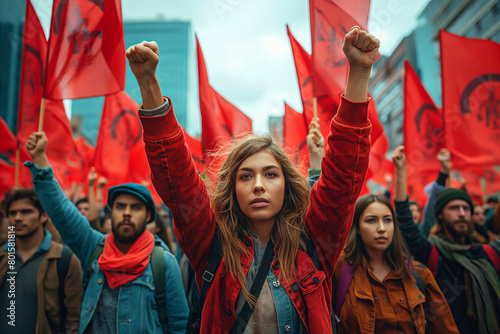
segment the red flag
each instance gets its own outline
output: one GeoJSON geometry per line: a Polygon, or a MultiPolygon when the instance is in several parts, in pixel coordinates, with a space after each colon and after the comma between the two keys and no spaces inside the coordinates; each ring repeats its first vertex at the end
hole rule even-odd
{"type": "MultiPolygon", "coordinates": [[[[287,25],[287,30],[290,41],[295,64],[298,82],[303,105],[303,111],[306,127],[308,127],[314,116],[313,105],[313,86],[312,82],[313,78],[321,84],[327,80],[318,72],[313,76],[311,70],[311,57],[298,42],[294,37],[287,25]]],[[[337,95],[335,94],[317,97],[317,109],[320,127],[322,135],[326,139],[329,133],[331,120],[337,111],[338,105],[338,101],[340,94],[344,89],[345,85],[337,95]]],[[[377,138],[383,133],[383,127],[379,120],[378,115],[374,101],[369,104],[369,118],[372,123],[371,143],[374,143],[377,138]]]]}
{"type": "Polygon", "coordinates": [[[78,153],[82,159],[82,167],[81,180],[85,185],[87,182],[87,177],[90,171],[90,168],[94,166],[95,162],[95,148],[90,144],[86,140],[83,136],[81,136],[74,140],[76,147],[78,153]]]}
{"type": "Polygon", "coordinates": [[[357,25],[364,29],[366,28],[370,6],[370,1],[354,1],[310,0],[310,12],[312,51],[312,65],[314,96],[330,95],[338,97],[344,90],[347,77],[347,60],[342,50],[343,40],[346,33],[350,31],[351,27],[357,25]],[[324,81],[326,86],[318,80],[317,73],[321,73],[324,78],[329,78],[330,80],[324,81]],[[364,20],[361,22],[356,20],[364,20]]]}
{"type": "Polygon", "coordinates": [[[500,171],[498,167],[497,168],[491,167],[483,167],[482,170],[482,175],[485,181],[486,187],[486,193],[488,194],[492,194],[498,192],[500,192],[500,171]]]}
{"type": "MultiPolygon", "coordinates": [[[[303,107],[303,115],[306,128],[308,128],[314,116],[313,101],[313,76],[311,70],[311,57],[294,37],[287,25],[287,30],[291,45],[297,76],[303,107]]],[[[320,130],[324,138],[326,139],[329,133],[331,120],[336,113],[338,105],[338,95],[336,102],[328,96],[317,97],[317,111],[319,120],[320,130]]],[[[320,76],[317,80],[321,80],[320,76]]]]}
{"type": "Polygon", "coordinates": [[[55,0],[53,6],[44,94],[45,97],[55,99],[75,99],[116,93],[124,89],[125,81],[125,50],[123,36],[123,26],[121,12],[121,4],[119,0],[94,1],[82,0],[55,0]]]}
{"type": "Polygon", "coordinates": [[[387,173],[393,175],[394,168],[390,168],[394,165],[391,162],[389,165],[386,155],[389,148],[389,141],[386,134],[382,132],[382,134],[373,144],[370,149],[369,171],[366,178],[365,182],[371,179],[381,185],[386,187],[387,183],[385,177],[387,173]]]}
{"type": "Polygon", "coordinates": [[[132,148],[142,141],[142,127],[139,119],[137,115],[138,105],[129,95],[122,91],[117,94],[107,96],[104,105],[96,144],[95,159],[95,165],[97,173],[107,178],[110,185],[122,184],[126,182],[129,173],[128,168],[132,148]]]}
{"type": "Polygon", "coordinates": [[[407,188],[409,199],[418,202],[422,207],[424,207],[428,197],[428,195],[425,191],[425,187],[436,180],[438,174],[434,172],[422,172],[410,178],[409,176],[407,179],[407,188]]]}
{"type": "Polygon", "coordinates": [[[201,140],[196,139],[190,136],[185,129],[183,129],[185,138],[188,146],[190,149],[192,158],[199,173],[203,174],[205,170],[203,155],[202,146],[201,140]]]}
{"type": "Polygon", "coordinates": [[[444,125],[446,136],[446,146],[452,153],[454,168],[461,168],[470,165],[482,166],[495,165],[500,165],[500,152],[498,148],[500,143],[500,44],[492,41],[479,39],[471,39],[455,35],[441,30],[439,35],[440,41],[444,121],[444,125]]]}
{"type": "MultiPolygon", "coordinates": [[[[11,189],[15,187],[15,175],[16,153],[16,149],[18,144],[16,139],[12,132],[2,118],[0,118],[0,141],[3,145],[0,145],[0,199],[11,189]]],[[[22,166],[23,162],[31,159],[28,154],[24,144],[20,143],[20,153],[19,182],[21,187],[30,188],[33,186],[31,180],[31,175],[28,169],[22,166]]]]}
{"type": "Polygon", "coordinates": [[[38,131],[39,115],[40,106],[43,93],[43,75],[45,66],[47,47],[47,41],[39,20],[30,0],[26,4],[26,11],[23,35],[23,51],[20,80],[19,104],[17,126],[17,136],[22,143],[26,142],[28,138],[33,132],[38,131]]]}
{"type": "Polygon", "coordinates": [[[163,203],[161,199],[153,185],[151,178],[151,172],[149,164],[145,150],[145,144],[142,138],[130,149],[130,156],[128,164],[128,172],[127,177],[125,182],[129,182],[136,183],[140,184],[146,187],[150,192],[152,196],[155,203],[159,204],[163,203]]]}
{"type": "MultiPolygon", "coordinates": [[[[199,88],[199,93],[200,109],[202,120],[202,147],[205,157],[206,167],[209,168],[213,161],[213,157],[209,154],[217,151],[228,144],[233,142],[234,139],[243,134],[251,132],[252,128],[252,121],[244,114],[215,91],[210,85],[204,59],[199,41],[197,40],[197,49],[199,88]]],[[[218,170],[222,161],[218,160],[215,165],[210,168],[213,172],[218,170]]]]}
{"type": "Polygon", "coordinates": [[[304,176],[308,177],[309,159],[309,150],[307,144],[308,129],[303,122],[303,115],[297,112],[286,103],[285,104],[285,112],[283,122],[283,134],[284,148],[291,160],[304,176]]]}
{"type": "MultiPolygon", "coordinates": [[[[46,99],[45,106],[45,114],[44,127],[43,131],[46,133],[48,142],[47,149],[47,155],[52,166],[55,171],[55,174],[63,189],[69,189],[73,182],[79,183],[82,182],[82,174],[84,165],[83,160],[78,151],[72,136],[72,133],[69,121],[66,115],[62,101],[55,101],[46,99]]],[[[83,179],[86,181],[86,174],[83,179]]]]}
{"type": "Polygon", "coordinates": [[[435,104],[408,61],[405,61],[404,98],[404,142],[406,154],[406,159],[408,171],[408,178],[410,179],[422,172],[431,172],[436,175],[441,168],[440,164],[436,157],[443,146],[444,142],[443,119],[441,111],[435,104]]]}

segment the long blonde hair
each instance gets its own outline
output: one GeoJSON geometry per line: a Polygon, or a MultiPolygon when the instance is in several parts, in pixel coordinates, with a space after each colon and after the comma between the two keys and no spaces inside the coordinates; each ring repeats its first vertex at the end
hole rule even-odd
{"type": "Polygon", "coordinates": [[[229,154],[221,168],[214,191],[211,197],[211,204],[214,211],[217,227],[219,231],[223,254],[226,264],[226,269],[237,278],[242,287],[242,291],[249,303],[254,304],[256,300],[245,287],[245,277],[240,260],[241,256],[249,252],[237,236],[241,235],[247,235],[248,218],[244,215],[239,205],[235,190],[236,178],[236,172],[243,161],[254,154],[262,150],[268,151],[280,163],[285,180],[285,192],[282,210],[277,214],[271,237],[276,249],[276,257],[280,264],[280,279],[291,277],[295,260],[299,247],[306,248],[300,236],[304,233],[304,218],[309,202],[309,187],[305,179],[291,162],[282,148],[275,144],[270,136],[251,135],[238,141],[229,154]]]}

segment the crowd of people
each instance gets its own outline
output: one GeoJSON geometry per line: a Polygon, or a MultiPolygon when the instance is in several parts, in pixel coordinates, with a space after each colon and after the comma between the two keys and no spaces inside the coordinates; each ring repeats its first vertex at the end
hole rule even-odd
{"type": "Polygon", "coordinates": [[[345,36],[343,49],[350,67],[347,84],[336,116],[331,120],[329,138],[322,137],[317,120],[312,120],[307,139],[310,155],[309,178],[305,180],[280,146],[268,136],[250,135],[238,141],[226,157],[213,188],[209,189],[196,169],[169,98],[163,96],[155,73],[160,54],[155,42],[143,42],[128,48],[126,55],[140,88],[143,103],[139,110],[154,185],[164,204],[156,205],[149,191],[142,185],[130,183],[109,187],[106,206],[102,206],[106,181],[91,168],[88,178],[88,197],[69,199],[57,182],[46,154],[47,138],[43,132],[32,133],[26,146],[32,160],[25,163],[32,173],[34,189],[12,189],[2,202],[2,246],[0,253],[0,333],[376,333],[500,333],[500,205],[493,195],[484,206],[473,202],[466,190],[446,187],[453,157],[444,148],[437,157],[442,166],[424,208],[407,197],[405,149],[399,145],[391,155],[396,169],[393,194],[359,196],[368,169],[371,124],[368,118],[368,79],[378,51],[380,40],[354,26],[345,36]]]}

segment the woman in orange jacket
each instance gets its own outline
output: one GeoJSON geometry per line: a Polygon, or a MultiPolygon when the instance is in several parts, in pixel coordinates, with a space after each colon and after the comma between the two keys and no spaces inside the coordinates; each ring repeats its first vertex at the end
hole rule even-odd
{"type": "Polygon", "coordinates": [[[339,333],[458,333],[451,311],[430,270],[418,262],[411,261],[396,223],[394,210],[389,200],[385,196],[365,195],[356,202],[353,223],[345,248],[337,263],[333,280],[333,308],[339,333]]]}

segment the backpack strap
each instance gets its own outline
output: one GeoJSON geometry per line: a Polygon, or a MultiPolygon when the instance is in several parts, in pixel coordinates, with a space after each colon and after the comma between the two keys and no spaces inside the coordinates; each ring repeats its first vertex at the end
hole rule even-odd
{"type": "Polygon", "coordinates": [[[166,296],[165,292],[166,274],[164,251],[161,246],[154,246],[151,258],[151,262],[153,277],[156,287],[156,292],[155,297],[157,305],[159,315],[159,319],[161,324],[163,333],[166,334],[168,333],[168,327],[167,322],[168,320],[166,308],[166,296]]]}
{"type": "Polygon", "coordinates": [[[427,266],[435,277],[437,277],[438,266],[439,260],[439,253],[436,247],[432,243],[432,246],[431,253],[430,253],[428,261],[427,266]]]}
{"type": "Polygon", "coordinates": [[[83,286],[82,301],[83,301],[84,296],[92,271],[92,265],[93,261],[99,258],[103,251],[105,239],[103,239],[96,247],[93,251],[87,263],[84,273],[82,285],[83,286]]]}
{"type": "Polygon", "coordinates": [[[340,321],[339,317],[342,306],[343,306],[344,300],[354,275],[354,270],[353,265],[346,261],[341,271],[339,278],[337,282],[336,290],[335,309],[335,321],[338,326],[340,321]]]}
{"type": "Polygon", "coordinates": [[[190,322],[190,327],[188,330],[189,333],[199,333],[201,328],[201,316],[207,292],[212,283],[215,276],[217,270],[222,260],[222,250],[218,230],[214,234],[214,235],[207,259],[208,265],[202,276],[203,280],[201,289],[200,294],[200,301],[199,306],[200,306],[198,314],[190,314],[190,320],[194,320],[194,322],[190,322]]]}
{"type": "Polygon", "coordinates": [[[498,254],[494,248],[489,244],[485,244],[484,243],[483,248],[486,254],[492,263],[496,271],[499,272],[500,270],[500,258],[498,254]]]}
{"type": "Polygon", "coordinates": [[[61,254],[61,258],[57,260],[57,272],[59,284],[58,285],[58,293],[60,316],[60,321],[61,331],[65,332],[65,326],[67,315],[67,310],[64,303],[65,295],[65,281],[69,268],[71,257],[73,253],[71,249],[67,245],[63,245],[61,254]]]}

